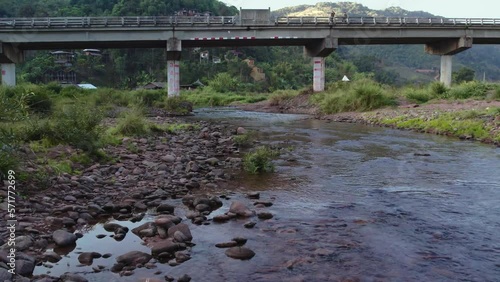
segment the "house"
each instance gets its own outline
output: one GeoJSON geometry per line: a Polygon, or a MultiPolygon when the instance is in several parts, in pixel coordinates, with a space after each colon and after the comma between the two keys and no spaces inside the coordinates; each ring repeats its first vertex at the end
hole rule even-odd
{"type": "Polygon", "coordinates": [[[168,85],[164,82],[152,82],[147,84],[140,88],[142,89],[151,90],[159,89],[163,89],[168,85]]]}

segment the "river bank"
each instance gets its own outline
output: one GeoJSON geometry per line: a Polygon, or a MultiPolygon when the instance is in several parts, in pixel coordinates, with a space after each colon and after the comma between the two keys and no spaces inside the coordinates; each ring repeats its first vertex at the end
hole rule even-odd
{"type": "Polygon", "coordinates": [[[243,110],[276,113],[306,114],[318,119],[339,122],[364,124],[376,126],[381,126],[455,137],[466,140],[473,140],[489,144],[500,146],[500,101],[492,100],[439,100],[423,104],[413,104],[402,100],[399,106],[385,108],[364,112],[347,112],[332,114],[322,114],[318,106],[310,102],[311,92],[304,92],[290,99],[274,102],[268,100],[252,104],[238,105],[237,107],[243,110]]]}
{"type": "MultiPolygon", "coordinates": [[[[188,124],[183,123],[176,131],[137,137],[124,137],[119,144],[103,148],[111,161],[86,165],[70,163],[71,167],[80,172],[71,173],[56,171],[58,167],[77,153],[72,147],[60,145],[43,152],[35,152],[26,147],[23,158],[26,162],[25,172],[33,174],[40,170],[39,161],[43,159],[55,165],[45,183],[16,181],[18,193],[10,203],[15,203],[16,213],[7,213],[7,201],[2,202],[0,245],[0,281],[87,281],[85,276],[91,273],[116,273],[105,281],[124,281],[125,277],[132,276],[133,281],[143,277],[149,281],[173,281],[173,277],[162,271],[143,273],[141,277],[133,276],[137,268],[155,269],[160,264],[177,265],[191,259],[192,240],[198,233],[191,233],[192,226],[231,221],[236,218],[248,218],[247,227],[257,224],[249,218],[254,216],[265,220],[273,217],[264,210],[273,203],[258,200],[258,193],[253,195],[254,202],[247,199],[229,201],[233,188],[230,180],[241,171],[242,159],[238,148],[231,139],[244,129],[224,124],[218,124],[202,121],[195,121],[188,124]],[[227,204],[229,211],[214,218],[207,219],[210,213],[227,204]],[[7,231],[7,221],[13,218],[17,220],[14,233],[7,231]],[[7,254],[11,248],[16,248],[14,262],[10,261],[7,254]],[[145,247],[139,250],[140,242],[133,238],[142,239],[145,247]],[[107,247],[116,243],[113,250],[106,252],[107,247]],[[247,208],[255,203],[258,210],[247,208]],[[101,230],[96,234],[92,233],[93,229],[101,230]],[[15,275],[7,269],[14,269],[15,275]],[[165,276],[158,280],[159,275],[165,276]]],[[[247,240],[234,235],[235,239],[225,243],[221,248],[227,248],[227,259],[249,259],[254,251],[241,247],[247,240]]],[[[161,125],[181,124],[179,118],[155,117],[149,121],[161,125]]],[[[190,281],[189,275],[179,275],[178,281],[190,281]]],[[[2,198],[7,198],[7,188],[0,191],[2,198]]],[[[217,243],[224,243],[225,238],[219,237],[217,243]]],[[[109,119],[106,123],[116,123],[115,119],[109,119]]]]}

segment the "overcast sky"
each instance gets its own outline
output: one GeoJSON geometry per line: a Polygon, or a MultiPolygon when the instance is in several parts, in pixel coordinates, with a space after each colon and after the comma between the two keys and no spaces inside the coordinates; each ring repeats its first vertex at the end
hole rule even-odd
{"type": "MultiPolygon", "coordinates": [[[[414,11],[424,11],[441,16],[448,17],[488,18],[500,18],[500,0],[360,0],[351,2],[356,2],[373,9],[384,9],[393,6],[398,6],[407,10],[414,11]]],[[[239,8],[252,8],[261,9],[270,7],[272,11],[284,7],[306,4],[314,5],[319,2],[341,2],[339,1],[303,0],[221,0],[221,1],[239,8]]]]}

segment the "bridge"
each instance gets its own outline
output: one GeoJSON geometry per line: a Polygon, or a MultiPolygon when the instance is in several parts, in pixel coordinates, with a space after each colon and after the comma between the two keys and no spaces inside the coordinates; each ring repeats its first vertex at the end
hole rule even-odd
{"type": "Polygon", "coordinates": [[[224,17],[159,16],[155,17],[76,17],[54,18],[0,18],[0,60],[3,84],[16,85],[15,64],[24,61],[24,50],[106,48],[165,48],[167,55],[168,85],[168,95],[179,95],[179,64],[182,48],[205,47],[270,46],[304,46],[307,54],[313,58],[314,65],[313,76],[313,91],[324,91],[324,83],[325,57],[342,45],[424,44],[426,53],[441,56],[441,82],[451,86],[452,59],[453,55],[468,49],[474,44],[500,44],[500,19],[375,17],[283,17],[271,18],[267,10],[241,10],[240,16],[224,17]]]}

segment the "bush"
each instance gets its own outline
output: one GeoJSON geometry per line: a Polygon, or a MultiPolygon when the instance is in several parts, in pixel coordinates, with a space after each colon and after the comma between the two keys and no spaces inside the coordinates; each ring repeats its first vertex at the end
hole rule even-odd
{"type": "Polygon", "coordinates": [[[167,97],[165,98],[162,106],[165,109],[169,112],[173,114],[181,115],[185,115],[191,113],[193,109],[193,107],[192,103],[188,101],[184,98],[180,96],[176,96],[178,97],[167,97]]]}
{"type": "Polygon", "coordinates": [[[492,87],[487,84],[475,81],[470,82],[466,82],[459,85],[450,89],[446,95],[448,98],[457,99],[480,98],[485,98],[488,92],[492,87]]]}
{"type": "Polygon", "coordinates": [[[224,93],[228,92],[235,91],[238,89],[239,84],[237,79],[232,77],[229,73],[223,72],[218,74],[209,82],[209,86],[215,91],[220,93],[224,93]]]}
{"type": "Polygon", "coordinates": [[[274,92],[269,96],[270,105],[273,106],[277,106],[281,104],[286,101],[288,101],[292,99],[297,96],[299,92],[298,91],[290,90],[278,90],[274,92]]]}
{"type": "Polygon", "coordinates": [[[53,102],[49,96],[50,90],[42,87],[35,87],[27,90],[29,94],[27,98],[27,104],[29,108],[32,113],[44,114],[49,115],[52,111],[53,106],[53,102]]]}
{"type": "Polygon", "coordinates": [[[350,111],[364,111],[376,109],[385,106],[396,105],[395,98],[391,95],[385,93],[386,90],[382,88],[379,84],[370,79],[363,78],[357,81],[351,82],[350,81],[348,86],[335,85],[322,95],[318,95],[312,100],[316,103],[319,103],[323,112],[329,114],[350,111]]]}
{"type": "Polygon", "coordinates": [[[142,90],[140,91],[136,91],[132,92],[132,95],[135,96],[142,105],[149,107],[153,106],[156,102],[161,101],[167,96],[167,92],[160,90],[142,90]]]}
{"type": "Polygon", "coordinates": [[[142,135],[146,134],[150,132],[150,126],[148,122],[145,118],[141,110],[139,109],[134,109],[131,111],[125,112],[120,119],[115,129],[115,132],[127,136],[135,136],[142,135]]]}
{"type": "Polygon", "coordinates": [[[6,179],[9,170],[17,170],[19,163],[16,153],[17,145],[17,138],[12,129],[7,129],[2,127],[0,130],[0,181],[6,179]]]}
{"type": "Polygon", "coordinates": [[[245,170],[253,174],[256,174],[266,172],[274,172],[274,166],[272,163],[272,159],[279,156],[279,152],[268,147],[263,146],[257,148],[252,152],[245,154],[243,161],[243,166],[245,170]]]}
{"type": "Polygon", "coordinates": [[[434,97],[430,91],[426,89],[420,89],[408,88],[404,90],[403,95],[409,100],[418,103],[424,103],[429,101],[430,100],[434,99],[434,97]]]}
{"type": "Polygon", "coordinates": [[[249,131],[245,133],[240,135],[233,136],[233,138],[232,139],[235,144],[241,147],[248,147],[252,145],[255,138],[255,132],[253,131],[249,131]]]}
{"type": "Polygon", "coordinates": [[[99,125],[102,119],[102,113],[89,105],[69,105],[62,110],[61,112],[57,113],[52,117],[46,137],[52,144],[66,144],[71,145],[88,153],[94,156],[99,155],[98,150],[100,147],[100,137],[103,130],[99,125]]]}

